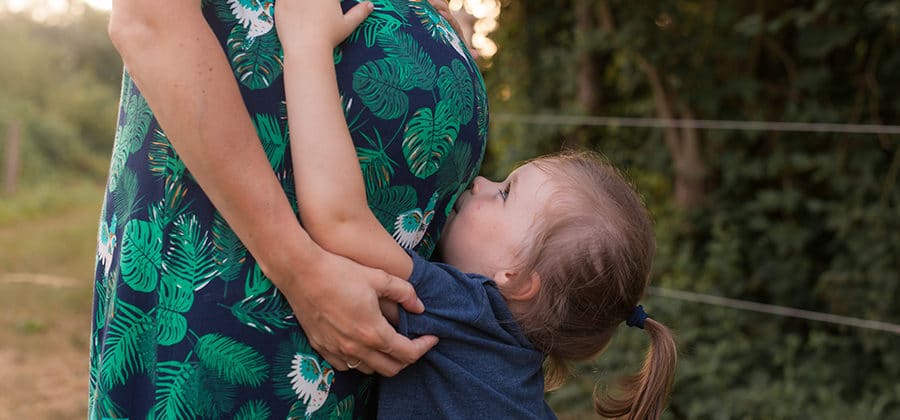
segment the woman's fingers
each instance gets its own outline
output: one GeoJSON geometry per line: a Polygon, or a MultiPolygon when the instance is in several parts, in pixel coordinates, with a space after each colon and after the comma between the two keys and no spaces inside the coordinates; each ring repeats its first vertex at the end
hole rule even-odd
{"type": "Polygon", "coordinates": [[[422,313],[425,309],[423,303],[418,298],[412,285],[408,282],[397,277],[385,274],[384,280],[379,284],[374,285],[377,296],[398,303],[407,311],[413,313],[422,313]]]}
{"type": "Polygon", "coordinates": [[[368,348],[360,354],[361,368],[364,364],[367,370],[359,369],[367,373],[376,372],[383,376],[390,377],[395,375],[405,368],[419,359],[437,343],[438,339],[433,336],[425,336],[410,340],[395,333],[385,340],[391,343],[380,349],[368,348]]]}

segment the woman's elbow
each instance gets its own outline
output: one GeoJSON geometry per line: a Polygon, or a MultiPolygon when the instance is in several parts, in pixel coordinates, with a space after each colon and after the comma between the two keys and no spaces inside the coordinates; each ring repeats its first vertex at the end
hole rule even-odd
{"type": "Polygon", "coordinates": [[[153,39],[153,30],[152,19],[148,15],[129,10],[113,10],[109,22],[107,30],[109,38],[116,49],[123,58],[142,45],[146,46],[148,41],[153,39]]]}
{"type": "Polygon", "coordinates": [[[199,6],[179,11],[160,7],[152,2],[118,2],[122,5],[114,4],[107,29],[108,35],[114,46],[127,63],[127,56],[141,51],[157,44],[172,31],[175,26],[189,23],[195,16],[201,16],[199,6]]]}

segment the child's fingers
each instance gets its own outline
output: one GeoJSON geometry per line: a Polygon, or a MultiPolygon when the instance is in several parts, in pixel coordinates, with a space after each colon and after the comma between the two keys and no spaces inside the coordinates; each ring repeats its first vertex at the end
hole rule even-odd
{"type": "Polygon", "coordinates": [[[444,13],[450,13],[448,1],[444,0],[429,0],[429,3],[438,11],[444,13]]]}
{"type": "Polygon", "coordinates": [[[352,31],[358,27],[372,12],[374,9],[374,4],[368,1],[365,1],[357,4],[353,7],[344,15],[345,31],[344,37],[349,36],[352,31]]]}

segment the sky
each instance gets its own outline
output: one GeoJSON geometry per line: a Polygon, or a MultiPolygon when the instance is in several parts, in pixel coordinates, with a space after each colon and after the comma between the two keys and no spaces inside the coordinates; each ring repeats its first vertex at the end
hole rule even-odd
{"type": "MultiPolygon", "coordinates": [[[[44,20],[73,12],[69,4],[77,10],[81,8],[73,4],[77,1],[63,0],[0,0],[0,11],[5,11],[18,12],[26,10],[30,10],[32,17],[38,20],[44,20]]],[[[80,0],[80,2],[97,9],[102,10],[110,10],[112,0],[80,0]]]]}

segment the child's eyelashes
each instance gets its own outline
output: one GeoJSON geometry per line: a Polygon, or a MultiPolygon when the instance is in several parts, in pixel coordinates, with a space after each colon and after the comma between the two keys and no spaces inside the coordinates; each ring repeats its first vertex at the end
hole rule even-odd
{"type": "Polygon", "coordinates": [[[506,201],[509,195],[511,184],[507,183],[503,185],[503,186],[499,191],[501,198],[505,201],[506,201]]]}

